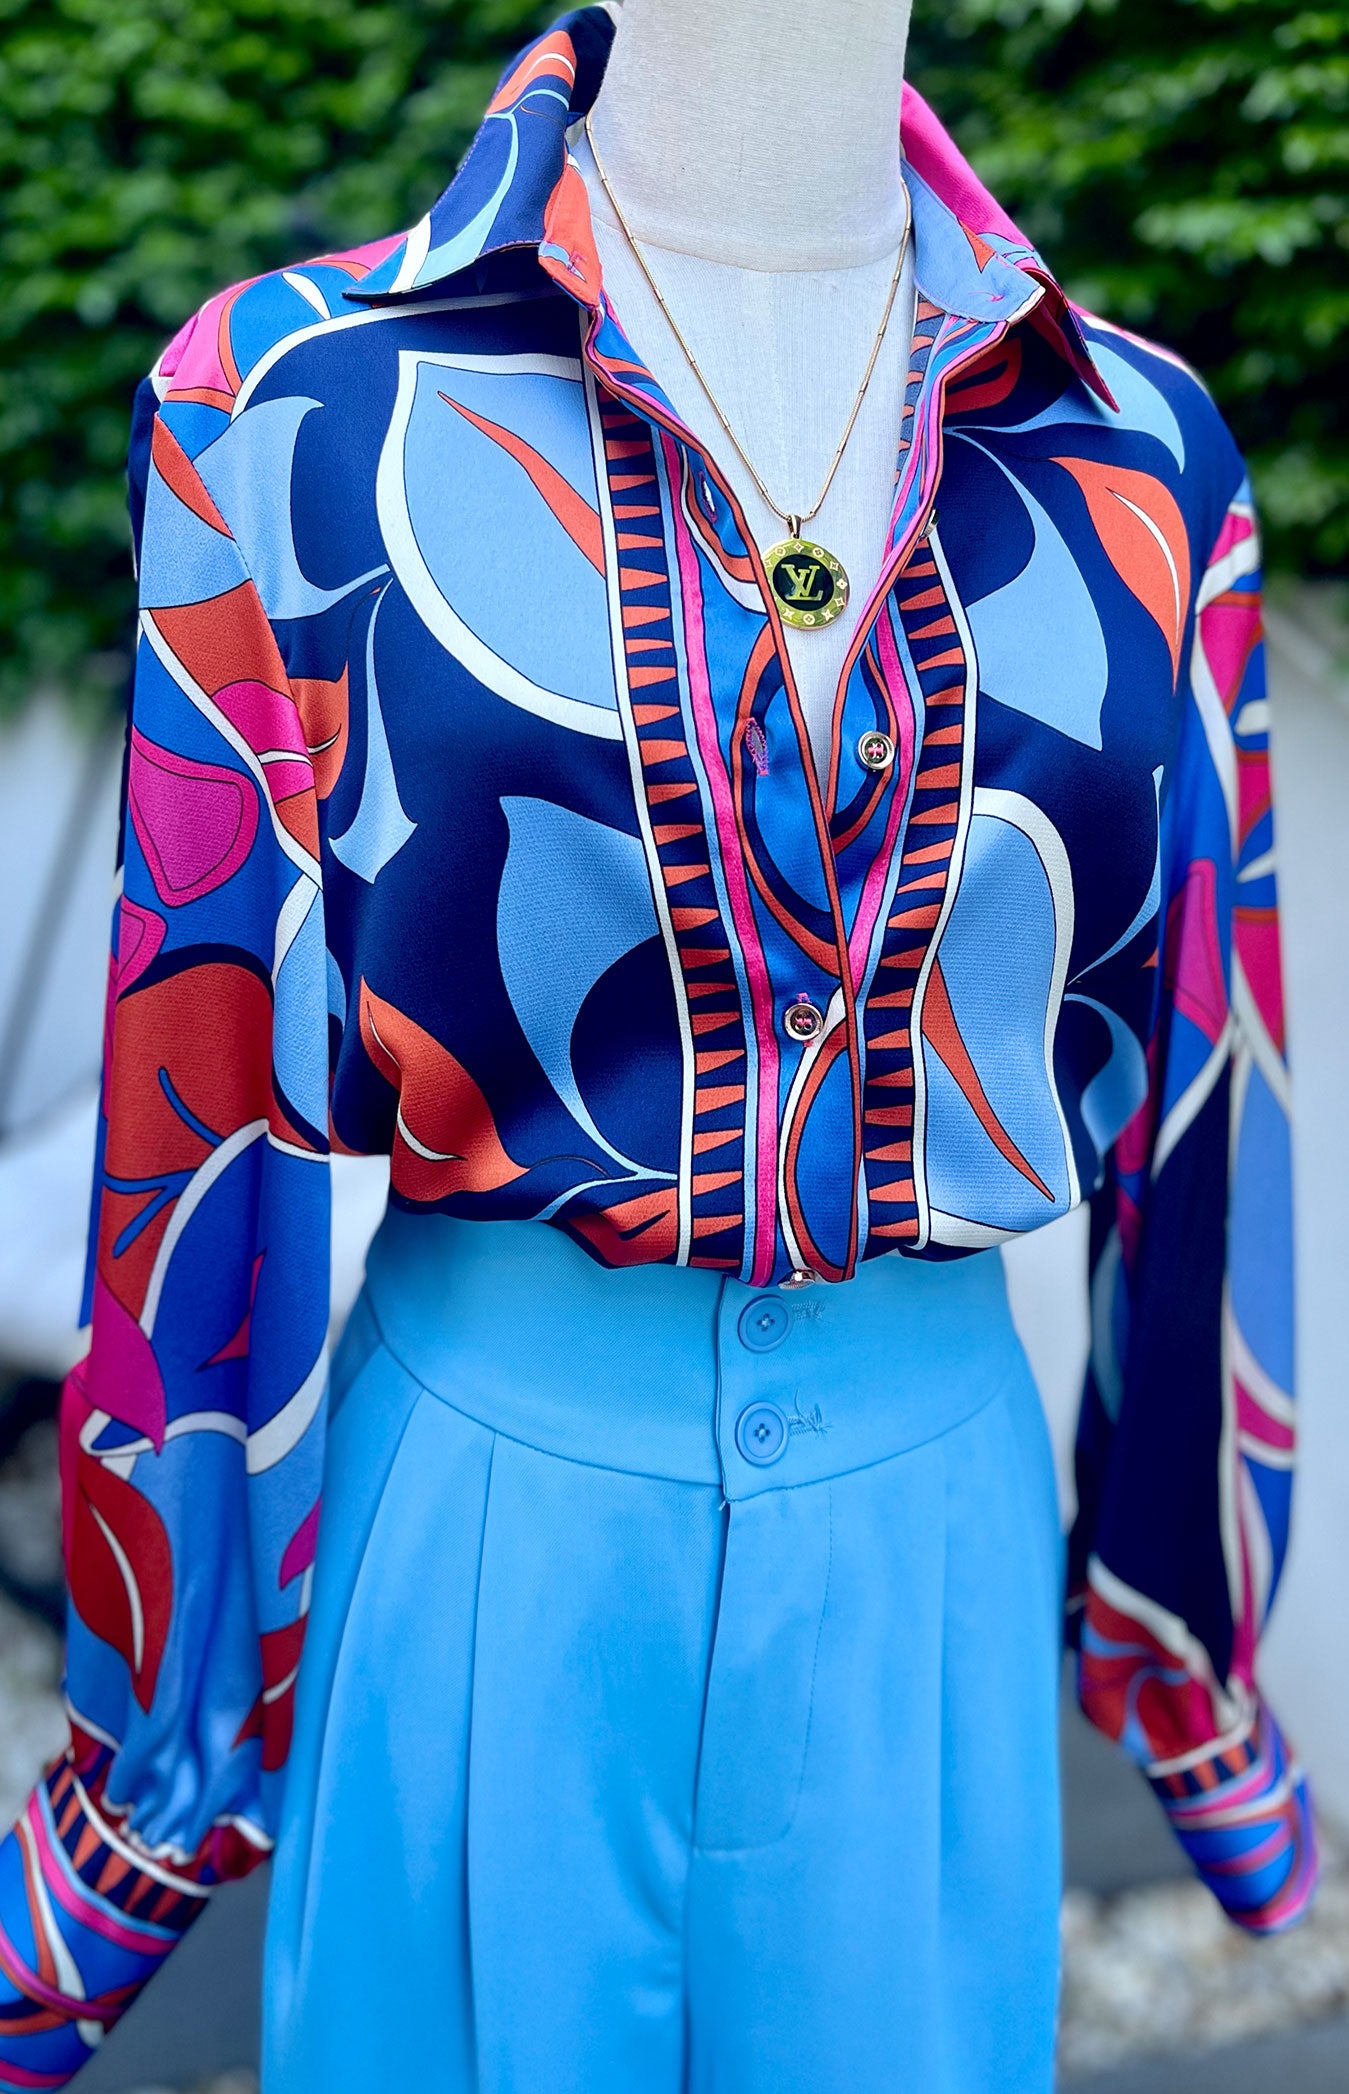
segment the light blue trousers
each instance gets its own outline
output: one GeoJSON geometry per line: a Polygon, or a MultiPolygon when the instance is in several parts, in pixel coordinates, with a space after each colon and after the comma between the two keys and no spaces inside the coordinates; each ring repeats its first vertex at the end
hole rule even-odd
{"type": "Polygon", "coordinates": [[[340,1355],[322,1529],[268,1933],[263,2094],[1050,2094],[1060,1872],[1056,1740],[1060,1551],[1051,1456],[1034,1386],[1010,1320],[997,1253],[930,1267],[886,1257],[843,1287],[757,1291],[707,1272],[660,1267],[604,1272],[555,1230],[391,1214],[340,1355]]]}

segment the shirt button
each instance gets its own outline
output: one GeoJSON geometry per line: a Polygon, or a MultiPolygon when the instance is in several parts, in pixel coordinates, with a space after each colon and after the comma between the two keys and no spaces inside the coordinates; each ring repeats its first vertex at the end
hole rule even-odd
{"type": "Polygon", "coordinates": [[[780,1459],[786,1448],[788,1436],[787,1420],[781,1410],[774,1404],[762,1402],[748,1406],[740,1415],[735,1432],[736,1444],[743,1458],[752,1465],[766,1467],[780,1459]]]}
{"type": "Polygon", "coordinates": [[[765,1295],[749,1303],[741,1313],[738,1326],[741,1342],[752,1352],[766,1352],[778,1346],[789,1333],[791,1318],[789,1310],[776,1296],[765,1295]]]}
{"type": "Polygon", "coordinates": [[[787,1006],[783,1020],[784,1028],[790,1038],[801,1044],[807,1044],[817,1039],[825,1028],[823,1014],[802,994],[792,1003],[787,1006]]]}
{"type": "Polygon", "coordinates": [[[895,747],[892,738],[882,731],[875,730],[862,734],[857,745],[858,759],[866,770],[879,773],[889,768],[894,759],[895,747]]]}

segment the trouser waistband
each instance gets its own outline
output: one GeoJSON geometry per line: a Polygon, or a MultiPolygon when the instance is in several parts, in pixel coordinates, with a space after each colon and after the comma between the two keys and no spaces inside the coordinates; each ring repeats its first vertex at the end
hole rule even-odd
{"type": "Polygon", "coordinates": [[[688,1483],[717,1484],[731,1500],[826,1479],[900,1454],[965,1422],[1027,1368],[1008,1308],[1000,1255],[990,1250],[941,1264],[887,1257],[866,1263],[852,1281],[800,1290],[758,1289],[707,1270],[651,1265],[612,1270],[601,1267],[559,1230],[530,1222],[480,1223],[390,1209],[369,1253],[365,1294],[353,1319],[352,1348],[367,1327],[423,1387],[488,1428],[565,1459],[688,1483]]]}

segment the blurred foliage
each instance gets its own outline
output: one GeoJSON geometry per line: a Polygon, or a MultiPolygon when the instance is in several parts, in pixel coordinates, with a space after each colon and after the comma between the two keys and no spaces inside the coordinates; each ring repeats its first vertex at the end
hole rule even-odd
{"type": "MultiPolygon", "coordinates": [[[[505,55],[559,8],[527,0],[0,0],[0,635],[0,707],[53,680],[85,703],[106,703],[123,677],[131,606],[122,475],[130,392],[166,338],[214,288],[267,266],[402,227],[426,208],[467,143],[505,55]]],[[[1349,7],[1299,12],[1266,0],[917,0],[912,71],[997,192],[1085,303],[1177,347],[1205,373],[1253,460],[1275,560],[1310,571],[1349,563],[1349,417],[1342,360],[1349,306],[1349,7]]]]}
{"type": "Polygon", "coordinates": [[[1176,349],[1203,373],[1247,454],[1261,505],[1270,565],[1315,574],[1349,567],[1349,6],[1299,9],[1276,0],[944,0],[918,0],[913,72],[988,183],[1075,295],[1090,308],[1176,349]]]}
{"type": "Polygon", "coordinates": [[[169,336],[214,289],[259,270],[411,224],[434,198],[471,137],[505,57],[555,11],[535,0],[0,0],[0,709],[24,699],[39,682],[57,682],[84,706],[104,706],[121,692],[132,613],[123,468],[132,391],[169,336]]]}

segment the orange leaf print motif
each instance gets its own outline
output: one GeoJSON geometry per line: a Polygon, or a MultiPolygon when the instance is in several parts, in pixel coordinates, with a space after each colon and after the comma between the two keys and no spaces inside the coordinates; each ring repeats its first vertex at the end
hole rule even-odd
{"type": "Polygon", "coordinates": [[[1053,461],[1068,471],[1080,486],[1101,545],[1123,581],[1160,627],[1171,655],[1173,683],[1178,675],[1182,641],[1189,603],[1191,572],[1187,533],[1179,507],[1168,489],[1150,474],[1082,458],[1058,457],[1053,461]]]}
{"type": "Polygon", "coordinates": [[[664,1187],[593,1213],[575,1215],[570,1225],[593,1245],[605,1263],[615,1268],[673,1258],[678,1243],[678,1198],[676,1188],[664,1187]]]}
{"type": "Polygon", "coordinates": [[[312,762],[316,794],[320,801],[327,799],[336,785],[346,756],[349,724],[348,701],[349,670],[345,665],[338,679],[291,679],[290,685],[298,712],[309,757],[312,762]]]}
{"type": "Polygon", "coordinates": [[[363,978],[360,987],[360,1026],[363,1043],[373,1064],[399,1094],[398,1117],[391,1161],[392,1187],[407,1199],[433,1203],[460,1193],[490,1193],[526,1174],[502,1145],[490,1107],[477,1083],[452,1054],[412,1019],[374,994],[363,978]]]}
{"type": "Polygon", "coordinates": [[[541,453],[518,434],[490,421],[441,390],[438,397],[490,440],[495,442],[519,464],[569,537],[602,576],[606,572],[600,516],[541,453]]]}
{"type": "Polygon", "coordinates": [[[990,1140],[1007,1162],[1052,1203],[1054,1195],[1024,1156],[1002,1124],[988,1098],[958,1026],[940,963],[935,961],[930,974],[922,1013],[922,1035],[963,1093],[990,1140]]]}

